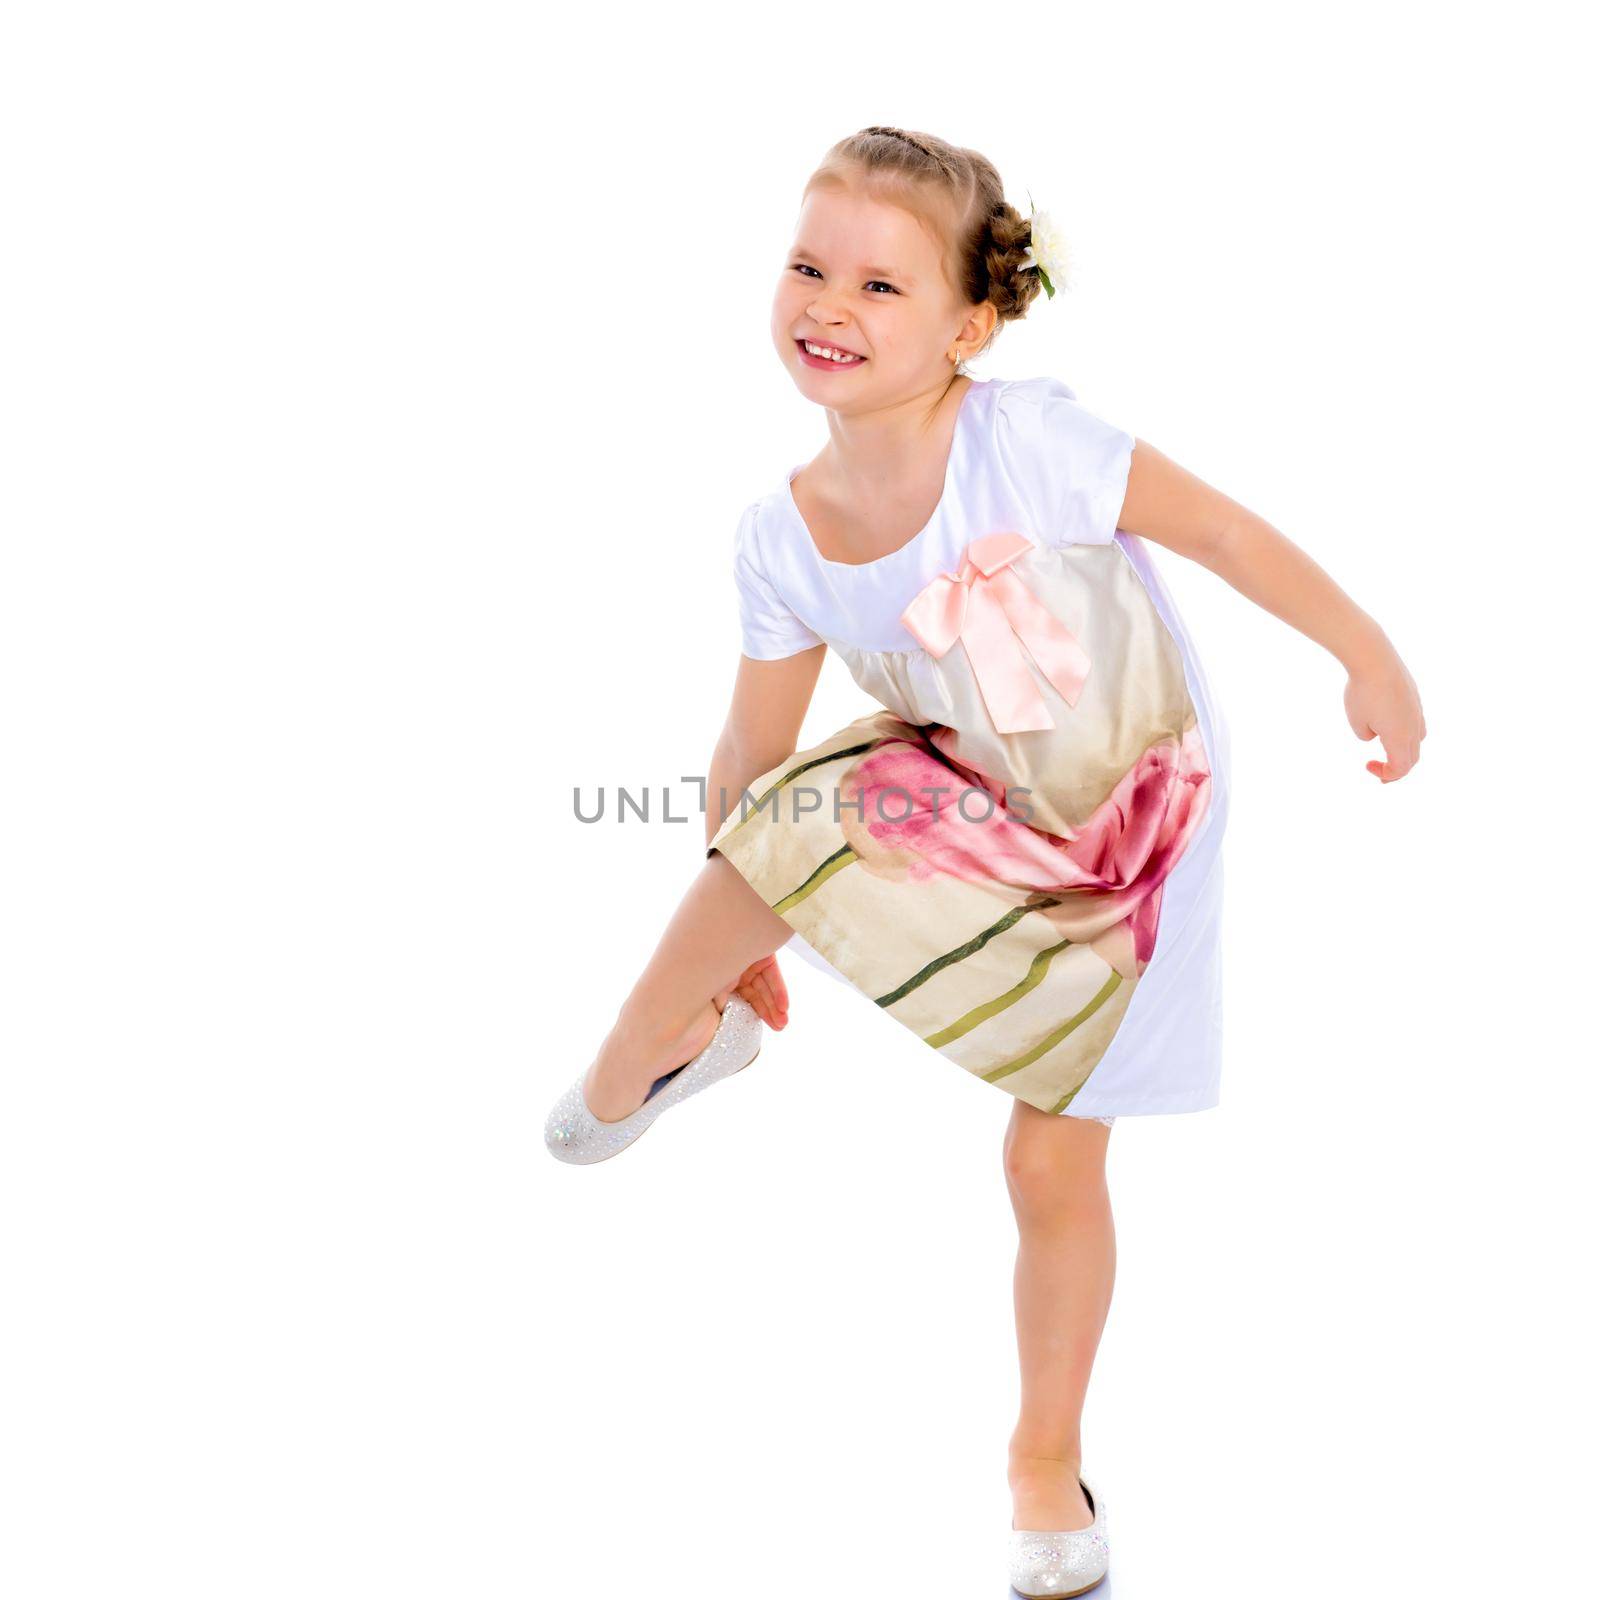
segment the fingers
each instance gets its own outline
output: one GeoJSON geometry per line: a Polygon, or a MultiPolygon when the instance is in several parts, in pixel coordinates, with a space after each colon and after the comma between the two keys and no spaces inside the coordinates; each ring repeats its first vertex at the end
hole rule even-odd
{"type": "Polygon", "coordinates": [[[787,1015],[789,1000],[786,982],[782,974],[781,966],[774,957],[767,974],[768,980],[771,985],[775,1002],[786,1017],[787,1015]]]}
{"type": "Polygon", "coordinates": [[[740,977],[737,983],[738,990],[767,1025],[780,1030],[788,1024],[788,1000],[787,991],[775,958],[769,955],[753,963],[740,977]]]}
{"type": "Polygon", "coordinates": [[[776,1006],[769,992],[764,985],[753,986],[748,998],[753,1007],[766,1025],[779,1031],[787,1025],[787,1014],[776,1006]]]}
{"type": "Polygon", "coordinates": [[[773,980],[777,972],[776,965],[763,970],[754,981],[752,986],[762,995],[762,1015],[771,1027],[780,1029],[787,1025],[788,1015],[787,996],[780,977],[775,984],[773,980]]]}
{"type": "Polygon", "coordinates": [[[1371,760],[1366,763],[1366,770],[1372,772],[1385,782],[1393,781],[1407,774],[1417,763],[1420,757],[1419,741],[1413,741],[1392,753],[1385,743],[1386,761],[1371,760]]]}
{"type": "Polygon", "coordinates": [[[788,990],[775,954],[763,959],[759,964],[760,971],[758,979],[767,995],[774,1019],[772,1025],[781,1028],[787,1024],[789,1005],[788,990]]]}

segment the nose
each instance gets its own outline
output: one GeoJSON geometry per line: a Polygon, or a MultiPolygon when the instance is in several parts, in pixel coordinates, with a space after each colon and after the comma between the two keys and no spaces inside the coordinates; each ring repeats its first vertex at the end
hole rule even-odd
{"type": "Polygon", "coordinates": [[[837,325],[845,319],[832,306],[828,291],[824,290],[815,297],[808,307],[808,314],[820,325],[837,325]]]}

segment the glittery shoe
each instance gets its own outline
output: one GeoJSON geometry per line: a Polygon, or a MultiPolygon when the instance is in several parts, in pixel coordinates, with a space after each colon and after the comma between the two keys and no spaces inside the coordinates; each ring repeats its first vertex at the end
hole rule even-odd
{"type": "Polygon", "coordinates": [[[1082,1595],[1099,1584],[1108,1571],[1109,1556],[1104,1505],[1095,1497],[1085,1479],[1078,1479],[1095,1518],[1090,1526],[1082,1529],[1059,1531],[1011,1530],[1009,1554],[1010,1580],[1014,1589],[1027,1600],[1056,1600],[1061,1597],[1082,1595]]]}
{"type": "Polygon", "coordinates": [[[545,1146],[555,1158],[574,1164],[593,1164],[617,1154],[641,1135],[666,1110],[749,1065],[759,1053],[764,1025],[755,1009],[737,993],[729,995],[713,1038],[695,1058],[656,1079],[644,1103],[623,1119],[607,1123],[595,1117],[583,1097],[584,1072],[553,1107],[545,1126],[545,1146]]]}

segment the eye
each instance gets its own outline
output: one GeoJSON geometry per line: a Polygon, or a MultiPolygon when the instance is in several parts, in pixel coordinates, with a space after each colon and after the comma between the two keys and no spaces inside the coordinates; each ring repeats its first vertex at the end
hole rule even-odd
{"type": "MultiPolygon", "coordinates": [[[[815,269],[804,263],[795,263],[793,269],[798,272],[805,273],[815,272],[815,269]]],[[[820,273],[815,274],[820,277],[820,273]]]]}
{"type": "Polygon", "coordinates": [[[882,280],[871,280],[866,287],[871,288],[873,284],[880,284],[892,294],[900,294],[899,290],[893,286],[888,284],[882,280]]]}

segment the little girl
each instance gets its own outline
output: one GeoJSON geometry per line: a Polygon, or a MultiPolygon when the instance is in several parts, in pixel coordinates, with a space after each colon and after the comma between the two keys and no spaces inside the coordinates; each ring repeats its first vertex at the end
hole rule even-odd
{"type": "Polygon", "coordinates": [[[1221,859],[1229,776],[1227,731],[1146,541],[1193,559],[1333,653],[1348,670],[1344,710],[1358,738],[1380,737],[1386,758],[1366,765],[1384,783],[1414,766],[1425,728],[1415,684],[1383,632],[1308,556],[1255,515],[1087,409],[1057,379],[974,379],[963,369],[1051,283],[1057,263],[1044,219],[1013,210],[989,161],[931,136],[874,126],[836,144],[809,182],[773,303],[772,334],[783,368],[828,417],[827,446],[744,512],[733,551],[744,653],[708,779],[708,858],[592,1063],[550,1114],[546,1146],[563,1161],[594,1162],[622,1150],[666,1110],[751,1062],[765,1027],[785,1027],[789,999],[773,953],[785,943],[867,996],[949,1061],[1014,1097],[1003,1162],[1020,1233],[1016,1299],[1023,1402],[1010,1445],[1010,1581],[1025,1597],[1083,1594],[1108,1570],[1104,1504],[1081,1475],[1079,1419],[1114,1280],[1114,1238],[1103,1160],[1115,1116],[1195,1111],[1217,1104],[1219,1080],[1221,859]],[[881,707],[803,751],[794,747],[828,645],[881,707]]]}

